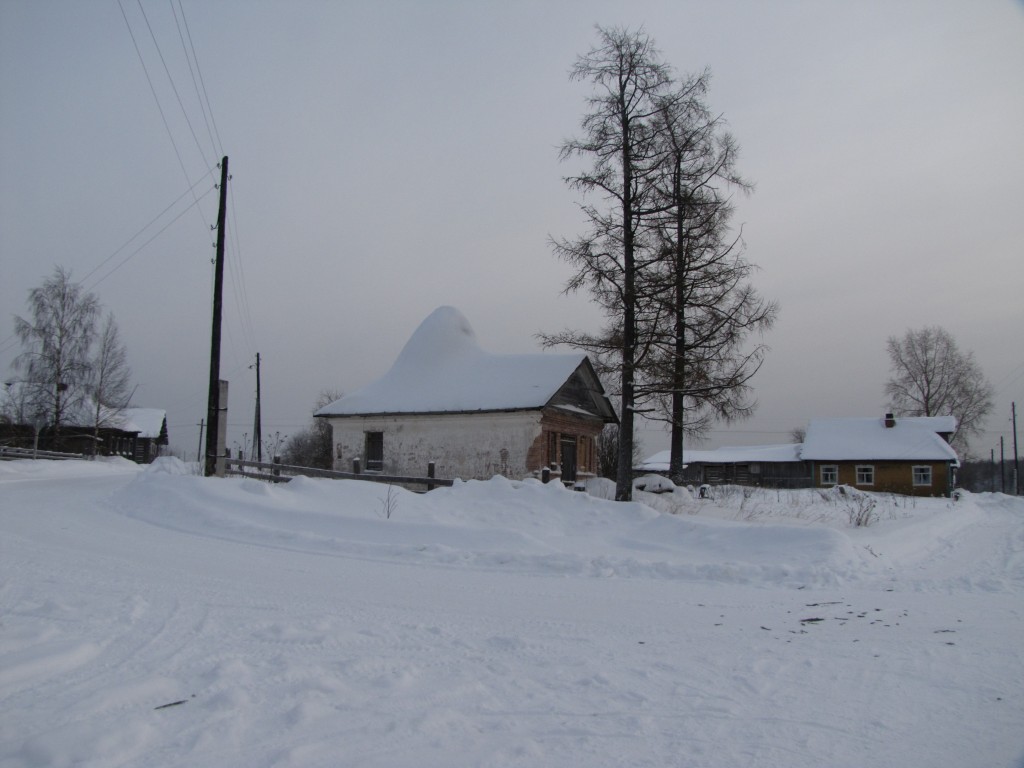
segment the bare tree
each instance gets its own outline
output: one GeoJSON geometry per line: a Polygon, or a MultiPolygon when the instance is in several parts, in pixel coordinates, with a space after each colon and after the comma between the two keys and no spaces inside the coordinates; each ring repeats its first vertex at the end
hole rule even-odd
{"type": "Polygon", "coordinates": [[[745,259],[742,238],[731,233],[733,191],[750,192],[753,186],[736,170],[739,148],[720,115],[713,114],[706,102],[710,76],[709,71],[683,79],[671,93],[661,99],[656,134],[663,146],[657,194],[661,203],[654,221],[661,261],[644,275],[653,283],[647,293],[652,297],[643,321],[651,325],[642,329],[652,347],[641,369],[640,399],[660,401],[658,412],[671,426],[670,475],[682,477],[684,434],[701,435],[717,420],[730,421],[748,416],[754,411],[749,382],[763,362],[768,347],[762,343],[749,344],[750,333],[762,333],[773,325],[778,311],[777,304],[762,299],[747,280],[754,267],[745,259]]]}
{"type": "Polygon", "coordinates": [[[684,434],[701,435],[716,421],[744,418],[754,411],[749,382],[763,362],[768,346],[750,339],[770,328],[777,318],[778,304],[763,299],[747,280],[754,268],[745,258],[742,238],[731,233],[732,193],[753,188],[736,170],[738,145],[706,103],[709,72],[676,80],[642,33],[601,30],[604,45],[577,64],[599,87],[590,104],[597,107],[583,120],[589,142],[568,143],[563,150],[596,155],[592,173],[569,180],[583,192],[601,192],[611,208],[582,207],[593,225],[589,234],[573,242],[556,242],[556,253],[579,268],[567,290],[587,287],[606,313],[608,324],[595,335],[572,331],[543,337],[548,344],[567,343],[589,351],[601,375],[619,374],[619,383],[609,389],[621,398],[622,423],[617,498],[632,465],[625,462],[634,413],[642,412],[671,424],[671,474],[681,477],[684,434]],[[623,94],[623,51],[640,50],[659,75],[648,87],[623,94]],[[635,105],[629,114],[630,142],[622,123],[613,122],[627,104],[635,105]]]}
{"type": "Polygon", "coordinates": [[[566,179],[569,186],[587,196],[598,196],[601,202],[580,205],[589,223],[589,232],[576,240],[555,240],[555,253],[577,269],[566,288],[569,293],[586,287],[605,311],[611,325],[608,333],[598,335],[570,332],[544,338],[547,344],[564,343],[618,357],[620,410],[619,453],[616,481],[616,499],[631,499],[637,341],[638,275],[644,268],[643,222],[651,212],[653,187],[652,178],[658,164],[653,125],[659,97],[667,93],[672,81],[670,71],[646,33],[618,28],[597,28],[599,43],[575,62],[570,78],[592,83],[594,90],[588,101],[589,111],[582,120],[582,136],[563,143],[561,158],[584,157],[593,163],[588,170],[566,179]]]}
{"type": "Polygon", "coordinates": [[[93,421],[94,439],[98,445],[100,428],[118,424],[124,411],[128,406],[132,395],[131,384],[131,370],[127,363],[127,352],[120,339],[119,329],[112,313],[107,316],[96,340],[96,351],[92,358],[87,386],[92,398],[91,415],[93,421]]]}
{"type": "MultiPolygon", "coordinates": [[[[313,418],[310,426],[300,430],[289,438],[284,448],[283,459],[286,464],[327,469],[333,469],[333,446],[332,431],[329,421],[321,418],[313,418]]],[[[336,390],[328,389],[320,392],[313,409],[313,413],[342,397],[342,393],[336,390]]]]}
{"type": "Polygon", "coordinates": [[[5,381],[3,390],[0,394],[0,424],[22,425],[31,423],[33,416],[29,395],[29,390],[15,381],[5,381]]]}
{"type": "Polygon", "coordinates": [[[91,366],[90,351],[101,306],[95,295],[84,291],[62,267],[56,267],[52,276],[29,292],[30,321],[15,315],[15,331],[24,349],[13,361],[14,368],[23,373],[34,413],[46,415],[54,430],[54,445],[61,446],[61,429],[69,414],[80,408],[86,395],[91,366]]]}
{"type": "Polygon", "coordinates": [[[985,418],[992,408],[992,388],[975,360],[972,352],[962,353],[952,336],[944,328],[933,326],[906,332],[902,338],[890,337],[887,342],[891,375],[884,389],[894,413],[907,416],[954,416],[957,420],[957,431],[953,438],[954,447],[965,455],[969,447],[969,436],[980,434],[985,418]]]}
{"type": "Polygon", "coordinates": [[[265,454],[270,457],[276,457],[280,456],[289,439],[287,435],[282,435],[280,431],[276,431],[263,439],[262,447],[265,454]]]}

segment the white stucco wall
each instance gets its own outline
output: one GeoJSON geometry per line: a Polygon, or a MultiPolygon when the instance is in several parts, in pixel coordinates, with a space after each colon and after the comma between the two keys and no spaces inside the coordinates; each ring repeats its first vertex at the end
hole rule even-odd
{"type": "Polygon", "coordinates": [[[435,461],[437,478],[488,479],[498,474],[515,479],[527,476],[527,451],[541,432],[540,411],[522,411],[507,413],[498,413],[329,418],[333,433],[334,469],[351,472],[353,458],[360,458],[365,469],[365,436],[367,432],[383,432],[384,474],[422,477],[426,475],[428,462],[435,461]]]}

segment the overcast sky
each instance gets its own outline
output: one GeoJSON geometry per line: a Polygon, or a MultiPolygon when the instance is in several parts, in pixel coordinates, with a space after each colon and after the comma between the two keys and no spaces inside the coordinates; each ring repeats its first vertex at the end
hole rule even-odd
{"type": "MultiPolygon", "coordinates": [[[[589,86],[568,81],[569,68],[596,40],[594,24],[644,27],[679,74],[711,69],[710,105],[725,116],[742,149],[738,168],[757,188],[736,210],[760,292],[781,304],[780,320],[765,339],[772,351],[754,382],[759,402],[756,418],[715,431],[706,446],[782,442],[811,418],[882,414],[888,366],[886,338],[912,328],[941,324],[975,357],[996,389],[996,409],[974,451],[986,457],[1004,435],[1011,456],[1010,402],[1024,408],[1024,7],[1020,0],[892,2],[530,1],[285,2],[141,0],[103,0],[0,0],[0,375],[13,379],[13,314],[27,315],[26,294],[62,264],[95,293],[119,321],[138,388],[133,404],[167,408],[172,445],[194,456],[206,407],[218,160],[226,153],[231,171],[223,376],[231,381],[229,446],[252,434],[256,352],[262,354],[263,433],[288,435],[305,426],[320,390],[352,391],[384,373],[418,324],[438,305],[454,305],[467,316],[488,352],[536,352],[538,331],[599,327],[601,317],[585,295],[561,295],[569,270],[552,256],[549,237],[575,236],[583,230],[577,195],[565,186],[557,146],[577,132],[589,86]],[[190,73],[184,49],[194,48],[200,73],[190,73]],[[213,116],[204,118],[197,93],[205,90],[213,116]]],[[[646,454],[665,448],[668,438],[658,428],[642,435],[646,454]]]]}

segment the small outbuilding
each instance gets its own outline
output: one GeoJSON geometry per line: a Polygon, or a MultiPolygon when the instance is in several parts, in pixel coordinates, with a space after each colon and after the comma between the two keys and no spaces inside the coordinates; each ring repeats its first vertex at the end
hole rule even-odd
{"type": "Polygon", "coordinates": [[[546,467],[567,484],[597,472],[597,438],[605,425],[618,420],[590,361],[585,354],[544,354],[494,355],[481,349],[469,321],[454,307],[441,307],[427,317],[407,342],[390,370],[377,381],[320,409],[314,416],[328,420],[332,430],[335,470],[351,471],[355,459],[363,471],[399,476],[424,476],[429,461],[434,463],[438,478],[485,479],[498,475],[516,479],[539,475],[546,467]]]}
{"type": "MultiPolygon", "coordinates": [[[[800,444],[779,444],[771,445],[724,447],[712,450],[683,450],[684,469],[681,480],[685,483],[695,485],[737,484],[779,488],[796,487],[806,487],[810,482],[809,470],[799,456],[800,444]]],[[[637,467],[637,472],[650,472],[668,475],[671,451],[664,451],[650,457],[637,467]]]]}

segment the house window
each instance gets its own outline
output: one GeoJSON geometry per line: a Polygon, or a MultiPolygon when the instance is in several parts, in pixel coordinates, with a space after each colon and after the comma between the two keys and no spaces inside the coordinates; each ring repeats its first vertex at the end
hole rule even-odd
{"type": "Polygon", "coordinates": [[[932,466],[913,466],[912,470],[913,476],[913,486],[925,486],[930,487],[932,484],[932,466]]]}
{"type": "Polygon", "coordinates": [[[365,432],[365,449],[366,471],[383,471],[383,432],[365,432]]]}
{"type": "Polygon", "coordinates": [[[874,485],[874,465],[856,465],[856,485],[874,485]]]}
{"type": "Polygon", "coordinates": [[[838,465],[824,465],[820,467],[821,479],[821,485],[826,486],[832,486],[838,484],[838,465]]]}

